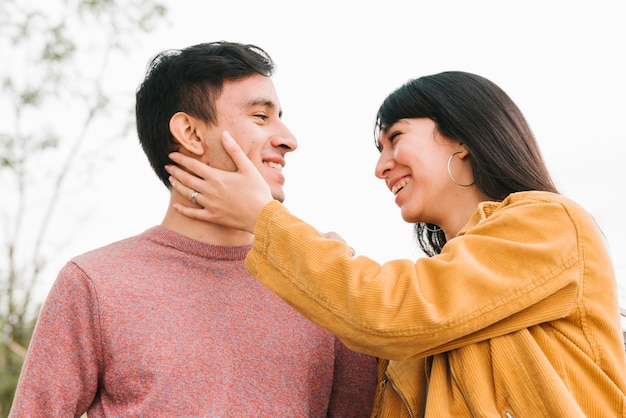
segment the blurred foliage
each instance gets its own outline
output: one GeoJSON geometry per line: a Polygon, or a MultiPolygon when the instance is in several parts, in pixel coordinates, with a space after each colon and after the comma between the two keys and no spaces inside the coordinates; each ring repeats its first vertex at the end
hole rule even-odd
{"type": "Polygon", "coordinates": [[[71,240],[71,227],[67,237],[59,237],[50,230],[60,199],[66,194],[68,181],[84,181],[87,177],[76,171],[77,165],[90,166],[102,143],[128,134],[132,125],[132,103],[116,96],[115,89],[110,87],[111,74],[116,69],[112,64],[138,46],[145,35],[155,29],[167,16],[167,7],[157,0],[49,0],[38,2],[26,0],[0,0],[0,170],[0,182],[3,195],[0,216],[0,417],[8,415],[15,388],[40,307],[41,301],[35,295],[40,277],[60,239],[71,240]],[[121,112],[125,123],[105,124],[121,112]],[[99,145],[85,152],[86,139],[99,145]],[[120,130],[98,128],[111,125],[121,125],[120,130]]]}

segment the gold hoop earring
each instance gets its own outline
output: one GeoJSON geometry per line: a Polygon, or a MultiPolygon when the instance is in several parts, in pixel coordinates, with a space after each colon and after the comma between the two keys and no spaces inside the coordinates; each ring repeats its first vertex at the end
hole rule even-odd
{"type": "Polygon", "coordinates": [[[458,182],[454,177],[451,172],[451,166],[450,168],[452,158],[456,155],[460,153],[461,153],[461,151],[457,151],[451,155],[448,161],[447,166],[448,173],[452,181],[456,184],[462,187],[469,187],[471,186],[476,182],[474,181],[469,184],[463,184],[458,182]]]}

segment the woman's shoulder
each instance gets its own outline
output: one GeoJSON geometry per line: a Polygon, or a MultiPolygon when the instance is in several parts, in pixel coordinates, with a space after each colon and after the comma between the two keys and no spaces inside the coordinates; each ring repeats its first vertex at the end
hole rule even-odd
{"type": "Polygon", "coordinates": [[[541,191],[526,191],[522,192],[513,193],[503,200],[499,206],[493,212],[513,212],[521,216],[530,215],[536,220],[537,215],[542,217],[545,221],[551,224],[560,223],[563,227],[567,224],[572,226],[577,230],[590,228],[597,229],[597,223],[590,212],[577,202],[566,196],[556,193],[541,191]]]}
{"type": "Polygon", "coordinates": [[[476,226],[486,224],[526,229],[539,227],[550,229],[555,228],[559,229],[564,228],[574,231],[589,225],[596,225],[593,217],[579,204],[570,198],[556,193],[541,191],[526,191],[509,194],[503,201],[486,201],[481,203],[473,216],[463,229],[462,233],[466,232],[476,226]]]}
{"type": "Polygon", "coordinates": [[[511,203],[525,203],[529,204],[536,203],[560,203],[568,206],[570,205],[574,205],[578,206],[576,202],[567,197],[557,193],[544,191],[536,191],[527,191],[511,193],[507,198],[503,200],[502,204],[511,203]]]}
{"type": "Polygon", "coordinates": [[[554,206],[556,208],[563,209],[568,212],[584,213],[588,216],[588,212],[577,202],[563,195],[556,193],[544,191],[525,191],[510,194],[507,198],[502,201],[501,207],[502,209],[513,206],[536,205],[554,206]]]}

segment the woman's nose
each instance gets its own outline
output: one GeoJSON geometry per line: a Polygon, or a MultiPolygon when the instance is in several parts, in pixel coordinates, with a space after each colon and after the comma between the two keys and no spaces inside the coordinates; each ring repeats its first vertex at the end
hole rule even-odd
{"type": "Polygon", "coordinates": [[[381,179],[385,179],[391,169],[393,165],[393,160],[390,158],[383,152],[381,154],[375,167],[375,176],[381,179]]]}

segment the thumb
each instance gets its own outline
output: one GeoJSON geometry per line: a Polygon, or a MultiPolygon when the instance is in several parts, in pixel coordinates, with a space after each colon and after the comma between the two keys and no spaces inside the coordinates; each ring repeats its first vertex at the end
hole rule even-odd
{"type": "Polygon", "coordinates": [[[251,170],[257,171],[253,164],[243,151],[239,145],[228,131],[224,131],[222,135],[222,144],[224,148],[235,164],[238,172],[247,172],[251,170]]]}
{"type": "MultiPolygon", "coordinates": [[[[224,131],[222,135],[222,143],[224,148],[237,167],[237,171],[240,175],[240,180],[245,181],[245,185],[247,189],[257,191],[256,196],[260,198],[264,204],[272,199],[272,193],[270,187],[259,170],[244,152],[229,132],[224,131]]],[[[253,198],[253,193],[247,197],[253,198]]]]}

